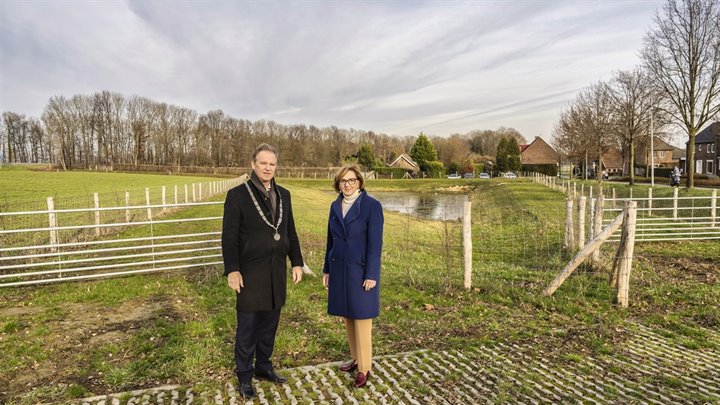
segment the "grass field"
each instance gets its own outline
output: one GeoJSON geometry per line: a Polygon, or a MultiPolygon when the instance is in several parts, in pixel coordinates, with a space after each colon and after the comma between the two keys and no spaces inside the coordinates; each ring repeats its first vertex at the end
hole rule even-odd
{"type": "Polygon", "coordinates": [[[94,193],[105,193],[141,189],[147,187],[172,186],[172,185],[217,180],[217,178],[193,176],[170,176],[159,174],[113,173],[77,171],[64,172],[62,171],[46,170],[44,166],[0,166],[0,202],[12,203],[42,200],[46,197],[85,197],[94,193]]]}
{"type": "MultiPolygon", "coordinates": [[[[460,224],[414,219],[387,211],[384,239],[381,310],[374,333],[375,355],[427,348],[436,349],[466,348],[496,342],[533,342],[562,351],[567,361],[592,353],[612,354],[616,342],[626,339],[634,322],[663,326],[672,337],[692,347],[718,347],[703,331],[720,327],[720,268],[720,243],[714,242],[637,245],[631,286],[630,309],[622,311],[613,304],[613,291],[607,284],[607,269],[584,268],[572,275],[553,297],[542,297],[540,293],[569,258],[558,245],[562,237],[564,194],[527,181],[507,182],[497,179],[450,182],[446,180],[381,180],[367,182],[368,190],[411,190],[436,191],[449,185],[465,187],[473,203],[474,274],[472,290],[463,289],[460,224]]],[[[209,384],[233,378],[234,297],[217,267],[196,271],[127,277],[97,281],[0,290],[0,403],[23,404],[67,399],[165,384],[209,384]]],[[[318,277],[306,276],[299,285],[290,286],[277,338],[275,360],[278,368],[345,360],[347,351],[342,321],[326,314],[326,294],[319,277],[323,259],[328,207],[333,197],[327,180],[295,180],[279,181],[290,189],[305,260],[318,277]]],[[[192,208],[176,215],[205,215],[210,208],[192,208]]]]}

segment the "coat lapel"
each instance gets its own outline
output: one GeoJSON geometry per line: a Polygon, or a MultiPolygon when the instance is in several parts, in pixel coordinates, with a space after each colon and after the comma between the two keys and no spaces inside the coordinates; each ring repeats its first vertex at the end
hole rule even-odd
{"type": "Polygon", "coordinates": [[[362,191],[350,208],[344,219],[345,225],[347,225],[357,219],[360,213],[360,206],[362,202],[363,198],[365,194],[365,191],[362,191]]]}
{"type": "Polygon", "coordinates": [[[341,208],[342,200],[342,192],[338,197],[331,205],[332,210],[339,223],[340,223],[343,228],[344,231],[345,228],[345,223],[343,219],[342,212],[342,206],[341,208]]]}

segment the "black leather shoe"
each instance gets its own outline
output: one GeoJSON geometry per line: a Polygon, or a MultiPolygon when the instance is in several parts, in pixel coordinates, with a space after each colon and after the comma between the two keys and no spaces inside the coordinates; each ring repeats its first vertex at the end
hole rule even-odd
{"type": "Polygon", "coordinates": [[[354,360],[350,360],[350,361],[343,363],[339,366],[339,370],[345,372],[351,372],[356,370],[357,368],[357,362],[354,360]]]}
{"type": "Polygon", "coordinates": [[[238,390],[243,397],[249,399],[251,399],[255,397],[255,392],[251,383],[247,382],[248,383],[240,383],[239,386],[238,390]]]}
{"type": "Polygon", "coordinates": [[[255,377],[259,379],[266,380],[274,383],[281,384],[285,384],[287,381],[287,379],[277,374],[272,369],[267,371],[255,371],[255,377]]]}
{"type": "Polygon", "coordinates": [[[354,385],[355,388],[364,388],[366,385],[370,377],[370,371],[369,371],[365,373],[361,372],[358,372],[354,385]]]}

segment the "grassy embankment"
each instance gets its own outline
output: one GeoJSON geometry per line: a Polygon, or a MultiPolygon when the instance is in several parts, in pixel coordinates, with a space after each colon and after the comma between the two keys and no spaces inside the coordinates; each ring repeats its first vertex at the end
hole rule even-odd
{"type": "MultiPolygon", "coordinates": [[[[559,361],[571,361],[591,353],[613,354],[614,343],[627,337],[634,321],[663,326],[669,334],[694,348],[715,345],[705,337],[705,328],[717,328],[720,293],[717,268],[696,265],[720,261],[718,243],[686,243],[642,245],[637,247],[638,256],[631,283],[631,308],[625,312],[615,308],[605,272],[588,270],[576,272],[551,299],[539,295],[567,259],[557,246],[564,201],[563,194],[529,182],[463,180],[451,184],[473,188],[475,260],[473,290],[463,290],[458,225],[449,227],[450,242],[443,242],[448,226],[434,221],[408,220],[407,216],[386,212],[381,318],[376,321],[375,352],[379,355],[418,349],[464,348],[501,341],[538,342],[545,348],[562,348],[559,361]]],[[[169,383],[209,384],[230,379],[233,367],[234,298],[217,268],[18,289],[0,289],[0,387],[0,399],[13,404],[57,400],[169,383]]],[[[325,292],[318,277],[306,276],[301,284],[289,287],[274,358],[279,368],[341,360],[347,357],[343,323],[325,314],[325,292]]],[[[306,261],[319,277],[323,259],[328,205],[333,198],[326,181],[294,180],[283,182],[292,192],[295,214],[306,261]]],[[[449,184],[447,180],[369,181],[370,190],[435,189],[449,184]]],[[[218,208],[197,208],[176,214],[184,216],[205,214],[218,208]]]]}

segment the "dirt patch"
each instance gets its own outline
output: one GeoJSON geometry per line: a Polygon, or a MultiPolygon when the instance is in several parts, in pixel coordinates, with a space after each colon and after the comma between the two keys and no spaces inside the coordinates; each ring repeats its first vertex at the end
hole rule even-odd
{"type": "MultiPolygon", "coordinates": [[[[52,330],[51,334],[42,338],[43,350],[52,355],[41,361],[29,360],[30,353],[23,355],[25,366],[10,374],[4,394],[11,395],[30,391],[35,388],[43,386],[53,386],[83,379],[83,386],[91,391],[102,392],[108,390],[101,381],[101,375],[80,376],[79,370],[86,369],[86,365],[80,364],[79,359],[87,359],[95,352],[110,344],[117,344],[131,338],[139,330],[160,318],[182,322],[182,312],[176,307],[177,303],[168,299],[156,299],[151,298],[123,303],[115,308],[107,308],[97,304],[79,303],[66,304],[61,308],[31,307],[15,307],[3,309],[2,314],[22,317],[29,330],[41,326],[52,330]],[[34,319],[36,314],[45,319],[34,319]]],[[[119,357],[110,361],[123,361],[119,357]]],[[[0,404],[4,401],[0,393],[0,404]]]]}
{"type": "Polygon", "coordinates": [[[686,257],[672,258],[644,257],[640,256],[638,259],[642,261],[650,267],[654,269],[660,277],[668,281],[683,282],[692,281],[714,285],[720,283],[720,267],[717,262],[708,259],[690,258],[686,257]]]}
{"type": "Polygon", "coordinates": [[[40,307],[28,306],[22,306],[16,307],[4,308],[0,309],[0,316],[4,316],[13,317],[28,315],[36,314],[42,311],[44,309],[40,307]]]}
{"type": "Polygon", "coordinates": [[[464,185],[456,185],[454,186],[440,188],[436,191],[443,192],[462,193],[466,193],[473,190],[476,187],[464,185]]]}

